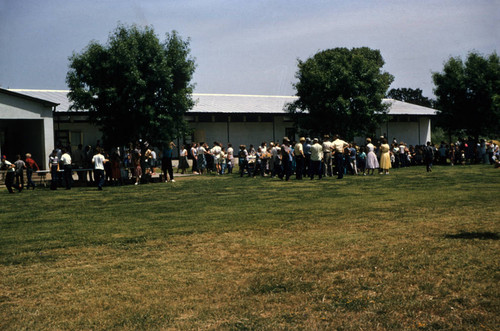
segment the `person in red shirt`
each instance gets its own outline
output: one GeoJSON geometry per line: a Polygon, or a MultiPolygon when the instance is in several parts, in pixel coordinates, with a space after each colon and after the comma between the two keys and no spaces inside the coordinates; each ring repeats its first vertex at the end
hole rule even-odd
{"type": "Polygon", "coordinates": [[[32,179],[33,172],[36,171],[40,171],[39,167],[35,161],[31,158],[31,154],[27,152],[25,160],[27,176],[27,188],[29,191],[30,185],[34,190],[36,186],[32,179]]]}

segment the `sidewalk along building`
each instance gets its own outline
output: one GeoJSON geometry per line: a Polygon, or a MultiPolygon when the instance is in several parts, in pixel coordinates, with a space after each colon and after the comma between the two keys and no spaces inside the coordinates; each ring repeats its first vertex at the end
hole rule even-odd
{"type": "MultiPolygon", "coordinates": [[[[280,141],[285,135],[291,139],[298,139],[292,118],[285,111],[285,105],[296,100],[294,96],[243,95],[233,94],[206,94],[196,93],[192,95],[196,103],[192,110],[186,113],[185,118],[194,133],[190,137],[184,137],[184,142],[206,142],[210,144],[215,141],[219,141],[225,145],[230,142],[235,146],[242,144],[248,144],[258,145],[264,141],[280,141]]],[[[101,134],[98,128],[90,123],[87,112],[70,110],[71,103],[67,98],[68,91],[60,90],[10,90],[27,96],[53,102],[58,104],[53,114],[54,143],[60,142],[64,145],[71,145],[73,150],[80,144],[94,146],[98,140],[102,140],[101,134]]],[[[389,121],[381,125],[377,132],[379,136],[384,135],[391,139],[394,137],[411,145],[423,144],[431,139],[431,118],[436,114],[434,109],[385,98],[384,102],[390,103],[389,114],[389,121]]],[[[183,143],[180,138],[177,143],[183,143]]]]}
{"type": "Polygon", "coordinates": [[[38,164],[42,169],[46,169],[48,165],[46,161],[54,146],[54,125],[53,116],[58,105],[54,99],[43,98],[0,88],[0,154],[7,156],[8,160],[14,163],[16,154],[22,155],[23,159],[25,153],[31,153],[38,164]]]}

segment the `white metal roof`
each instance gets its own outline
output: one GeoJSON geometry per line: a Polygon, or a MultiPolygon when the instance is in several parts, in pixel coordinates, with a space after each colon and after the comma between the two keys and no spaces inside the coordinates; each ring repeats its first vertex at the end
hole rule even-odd
{"type": "MultiPolygon", "coordinates": [[[[284,109],[286,104],[297,100],[297,96],[279,96],[257,95],[223,94],[212,94],[194,93],[193,98],[196,103],[192,110],[188,113],[254,113],[281,114],[286,113],[284,109]]],[[[36,98],[51,101],[59,104],[56,108],[56,112],[68,112],[71,104],[67,96],[68,90],[42,90],[20,89],[9,89],[11,91],[30,96],[36,98]]],[[[436,114],[436,110],[431,108],[416,105],[392,99],[384,99],[383,102],[392,104],[389,110],[389,115],[408,115],[431,116],[436,114]]]]}

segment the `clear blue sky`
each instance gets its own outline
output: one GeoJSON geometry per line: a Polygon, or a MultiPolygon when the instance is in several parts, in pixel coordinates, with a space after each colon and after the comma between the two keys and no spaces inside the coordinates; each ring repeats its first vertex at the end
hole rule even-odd
{"type": "Polygon", "coordinates": [[[183,38],[191,37],[191,50],[197,64],[194,82],[198,93],[227,93],[281,95],[293,95],[297,58],[304,60],[321,50],[338,47],[354,47],[367,46],[381,51],[386,63],[384,70],[396,76],[392,87],[421,88],[426,96],[433,96],[432,72],[441,71],[444,63],[450,56],[465,57],[472,49],[486,55],[500,50],[500,0],[456,0],[382,1],[254,0],[250,1],[176,0],[0,0],[0,86],[5,88],[66,89],[65,79],[68,68],[68,57],[74,52],[81,52],[92,39],[105,44],[109,35],[120,23],[152,26],[162,41],[166,32],[177,30],[183,38]]]}

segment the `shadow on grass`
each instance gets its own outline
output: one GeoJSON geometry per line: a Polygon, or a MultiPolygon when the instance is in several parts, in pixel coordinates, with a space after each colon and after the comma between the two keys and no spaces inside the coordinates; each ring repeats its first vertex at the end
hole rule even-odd
{"type": "Polygon", "coordinates": [[[492,240],[499,240],[500,236],[496,233],[490,232],[460,232],[462,233],[454,234],[449,234],[445,235],[445,238],[450,239],[471,239],[492,240]]]}

